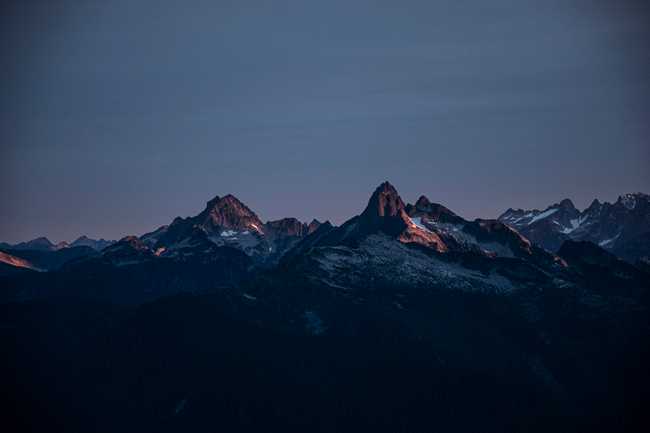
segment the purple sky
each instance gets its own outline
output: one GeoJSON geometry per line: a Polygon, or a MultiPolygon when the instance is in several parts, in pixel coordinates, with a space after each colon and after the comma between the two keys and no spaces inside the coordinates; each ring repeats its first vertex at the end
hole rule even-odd
{"type": "Polygon", "coordinates": [[[626,192],[650,191],[650,109],[649,8],[644,1],[376,1],[214,2],[120,1],[3,2],[1,23],[3,64],[0,92],[0,240],[13,242],[44,235],[54,241],[71,240],[82,234],[110,238],[146,232],[179,216],[196,215],[213,196],[233,193],[266,220],[292,215],[302,220],[329,219],[338,224],[361,211],[374,188],[385,179],[394,184],[406,201],[414,202],[421,193],[466,217],[495,217],[509,207],[544,207],[567,197],[583,208],[595,197],[609,201],[626,192]]]}

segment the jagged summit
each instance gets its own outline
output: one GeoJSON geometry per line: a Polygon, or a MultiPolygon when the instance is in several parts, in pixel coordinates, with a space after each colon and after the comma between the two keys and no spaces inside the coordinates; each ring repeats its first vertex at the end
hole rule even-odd
{"type": "Polygon", "coordinates": [[[263,223],[256,213],[231,193],[224,196],[217,196],[207,202],[204,210],[197,215],[185,218],[175,218],[170,225],[161,227],[155,231],[143,235],[141,239],[154,251],[162,257],[186,257],[202,255],[207,251],[212,252],[215,247],[229,247],[237,249],[252,257],[258,262],[273,263],[300,240],[316,230],[322,224],[316,220],[306,224],[293,217],[284,218],[263,223]]]}
{"type": "Polygon", "coordinates": [[[105,248],[103,251],[104,256],[113,256],[124,255],[124,253],[128,251],[130,253],[136,252],[145,253],[149,252],[149,249],[145,243],[141,239],[136,236],[132,235],[128,235],[111,245],[105,248]]]}
{"type": "Polygon", "coordinates": [[[175,256],[192,255],[204,250],[211,250],[213,245],[222,246],[228,245],[237,247],[248,254],[261,254],[270,249],[263,241],[266,230],[265,226],[255,213],[232,194],[217,196],[207,202],[205,209],[196,216],[185,218],[175,218],[168,227],[164,227],[143,236],[143,240],[155,251],[162,251],[161,254],[175,256]]]}
{"type": "Polygon", "coordinates": [[[121,266],[140,263],[149,260],[153,258],[153,254],[146,244],[141,239],[136,236],[128,235],[111,245],[105,248],[102,252],[102,259],[115,265],[121,266]]]}
{"type": "Polygon", "coordinates": [[[432,220],[442,222],[458,223],[463,221],[463,219],[446,207],[440,204],[431,202],[426,196],[421,195],[414,205],[408,204],[406,207],[406,211],[409,217],[426,217],[432,220]]]}
{"type": "Polygon", "coordinates": [[[206,227],[216,227],[241,230],[246,229],[252,229],[259,232],[263,230],[263,225],[261,221],[255,213],[232,194],[229,194],[223,197],[218,196],[207,202],[206,208],[202,213],[197,216],[198,222],[206,227]]]}
{"type": "Polygon", "coordinates": [[[97,251],[100,251],[116,242],[111,240],[106,240],[102,238],[98,239],[92,239],[85,235],[79,237],[68,246],[72,247],[85,246],[90,247],[97,251]]]}
{"type": "Polygon", "coordinates": [[[327,220],[325,223],[321,223],[319,220],[315,219],[314,219],[308,224],[307,229],[307,234],[310,234],[316,231],[321,225],[327,223],[327,224],[331,224],[327,220]]]}
{"type": "Polygon", "coordinates": [[[480,255],[494,257],[528,257],[535,253],[541,259],[551,263],[554,258],[541,255],[533,251],[529,242],[517,233],[496,220],[479,220],[472,222],[467,221],[442,205],[432,202],[425,196],[421,196],[414,205],[405,205],[395,187],[385,181],[373,192],[365,209],[361,215],[352,218],[339,227],[331,229],[316,241],[310,241],[308,245],[319,247],[345,246],[355,248],[378,235],[403,244],[416,244],[439,253],[456,252],[472,252],[480,255]]]}
{"type": "Polygon", "coordinates": [[[321,246],[334,245],[357,245],[372,235],[384,235],[404,243],[416,243],[434,248],[439,251],[447,250],[444,244],[436,233],[416,224],[409,216],[406,211],[406,207],[395,187],[388,182],[384,182],[375,189],[371,196],[365,209],[360,215],[352,218],[339,227],[332,229],[316,243],[321,246]]]}
{"type": "Polygon", "coordinates": [[[576,209],[575,206],[571,200],[567,198],[565,198],[559,203],[558,207],[566,209],[576,209]]]}
{"type": "Polygon", "coordinates": [[[600,208],[602,206],[601,202],[597,199],[594,199],[586,210],[588,212],[591,210],[595,210],[600,208]]]}
{"type": "Polygon", "coordinates": [[[307,225],[301,222],[297,219],[293,217],[285,218],[279,220],[269,221],[265,225],[266,229],[276,235],[285,236],[302,236],[306,234],[307,230],[307,225]]]}
{"type": "Polygon", "coordinates": [[[634,210],[638,203],[642,202],[646,202],[646,203],[650,201],[650,196],[640,192],[635,193],[629,193],[619,196],[617,201],[615,204],[624,206],[627,210],[634,210]]]}
{"type": "Polygon", "coordinates": [[[650,250],[645,240],[650,232],[650,197],[643,193],[630,193],[619,196],[615,203],[604,202],[594,199],[588,207],[580,212],[569,199],[562,200],[559,204],[554,204],[543,211],[533,210],[514,210],[510,209],[500,216],[499,220],[515,228],[534,243],[550,251],[557,251],[566,240],[581,241],[589,241],[631,262],[650,254],[650,250]]]}
{"type": "Polygon", "coordinates": [[[397,235],[409,226],[409,218],[405,211],[405,206],[395,187],[388,182],[384,182],[376,188],[369,200],[368,204],[363,212],[359,217],[359,224],[363,231],[370,233],[377,231],[382,231],[390,235],[397,235]]]}
{"type": "Polygon", "coordinates": [[[134,248],[139,249],[146,249],[146,246],[137,236],[133,235],[127,235],[121,239],[115,244],[115,248],[119,248],[121,246],[128,245],[134,248]]]}
{"type": "Polygon", "coordinates": [[[415,204],[416,207],[421,208],[427,208],[431,205],[431,201],[424,195],[421,195],[418,199],[415,204]]]}
{"type": "Polygon", "coordinates": [[[405,206],[395,187],[386,181],[378,186],[370,197],[368,204],[362,215],[375,215],[381,217],[390,216],[397,216],[405,207],[405,206]]]}
{"type": "Polygon", "coordinates": [[[22,242],[12,246],[13,249],[20,250],[34,250],[47,251],[54,250],[56,247],[48,238],[44,237],[38,237],[30,241],[22,242]]]}
{"type": "MultiPolygon", "coordinates": [[[[256,263],[273,264],[291,249],[302,243],[301,250],[306,246],[357,246],[375,235],[405,244],[415,244],[443,253],[471,252],[492,257],[527,257],[535,253],[529,241],[552,252],[557,251],[564,240],[588,240],[623,258],[632,260],[649,255],[646,240],[650,231],[650,201],[647,194],[638,193],[621,195],[614,204],[595,200],[582,212],[576,209],[572,201],[566,198],[542,210],[509,209],[497,221],[489,220],[467,221],[443,205],[433,202],[425,195],[420,195],[414,205],[405,203],[394,185],[385,180],[373,190],[362,213],[350,219],[338,228],[314,219],[308,223],[289,217],[263,223],[255,212],[232,194],[218,195],[206,202],[206,206],[199,214],[185,218],[175,218],[169,226],[163,226],[138,238],[126,238],[108,252],[125,247],[141,251],[146,248],[157,257],[179,258],[212,254],[216,247],[229,247],[237,249],[254,258],[256,263]],[[303,243],[312,234],[318,235],[303,243]],[[516,231],[506,228],[503,224],[513,227],[516,231]]],[[[85,245],[101,252],[115,241],[95,240],[82,235],[69,245],[65,243],[55,245],[44,237],[13,246],[8,244],[1,246],[6,249],[40,249],[52,251],[85,245]]]]}

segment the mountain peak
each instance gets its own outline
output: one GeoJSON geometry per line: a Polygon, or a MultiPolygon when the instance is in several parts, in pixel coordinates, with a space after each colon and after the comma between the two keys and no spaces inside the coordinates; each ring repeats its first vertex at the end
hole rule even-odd
{"type": "Polygon", "coordinates": [[[431,202],[426,196],[422,195],[417,201],[415,205],[408,204],[405,209],[408,216],[411,217],[416,217],[425,216],[430,219],[442,222],[462,222],[462,218],[461,218],[453,212],[441,204],[431,202]]]}
{"type": "Polygon", "coordinates": [[[46,237],[42,236],[36,238],[29,242],[35,242],[51,244],[53,243],[46,237]]]}
{"type": "Polygon", "coordinates": [[[384,182],[376,188],[369,200],[367,207],[359,217],[359,223],[364,233],[372,233],[380,231],[392,236],[396,236],[400,234],[409,226],[410,220],[405,211],[405,206],[396,189],[388,182],[384,182]]]}
{"type": "Polygon", "coordinates": [[[102,238],[98,239],[92,239],[85,235],[83,235],[78,237],[75,241],[71,242],[69,246],[73,247],[84,246],[90,247],[98,251],[99,251],[112,244],[116,241],[108,241],[102,238]]]}
{"type": "Polygon", "coordinates": [[[206,203],[206,208],[211,208],[217,206],[222,206],[226,204],[240,204],[242,203],[237,197],[232,194],[227,194],[223,196],[217,195],[206,203]]]}
{"type": "Polygon", "coordinates": [[[222,197],[221,201],[227,202],[230,203],[241,203],[241,201],[235,196],[231,194],[228,194],[223,197],[222,197]]]}
{"type": "Polygon", "coordinates": [[[416,202],[415,205],[416,208],[428,208],[432,205],[431,201],[426,197],[427,196],[421,195],[416,202]]]}
{"type": "Polygon", "coordinates": [[[128,235],[111,245],[103,249],[102,253],[102,257],[115,265],[123,265],[137,263],[152,258],[153,254],[147,245],[137,237],[132,235],[128,235]]]}
{"type": "Polygon", "coordinates": [[[566,198],[559,203],[559,207],[567,209],[576,209],[573,203],[570,199],[566,198]]]}
{"type": "Polygon", "coordinates": [[[222,197],[217,196],[211,200],[207,202],[206,209],[198,216],[203,225],[233,229],[243,229],[252,228],[257,231],[262,230],[263,225],[261,221],[255,213],[232,194],[228,194],[222,197]]]}
{"type": "Polygon", "coordinates": [[[13,245],[13,249],[22,250],[26,250],[31,249],[36,250],[47,251],[54,250],[56,247],[48,238],[44,237],[39,237],[29,241],[23,242],[13,245]]]}
{"type": "Polygon", "coordinates": [[[629,210],[633,210],[640,201],[644,200],[648,200],[649,196],[643,193],[639,192],[637,193],[629,193],[619,196],[619,197],[616,203],[622,205],[629,210]]]}
{"type": "Polygon", "coordinates": [[[122,243],[126,243],[135,245],[139,243],[140,242],[138,237],[134,235],[127,235],[120,239],[118,242],[122,243]]]}
{"type": "Polygon", "coordinates": [[[307,227],[297,219],[293,217],[287,217],[279,220],[269,221],[265,224],[265,228],[272,233],[276,235],[285,236],[303,236],[307,229],[307,227]]]}
{"type": "Polygon", "coordinates": [[[602,204],[601,203],[598,199],[594,199],[589,206],[589,207],[584,210],[585,213],[589,213],[597,211],[601,208],[602,204]]]}
{"type": "MultiPolygon", "coordinates": [[[[316,219],[314,219],[308,224],[307,229],[307,233],[310,234],[316,231],[321,225],[325,224],[326,223],[322,223],[316,219]]],[[[326,221],[327,224],[329,224],[329,221],[326,221]]]]}
{"type": "Polygon", "coordinates": [[[54,249],[58,250],[60,249],[67,248],[71,245],[66,241],[60,241],[62,242],[58,242],[55,246],[54,244],[54,249]]]}
{"type": "Polygon", "coordinates": [[[399,215],[405,208],[404,204],[396,189],[387,181],[377,187],[370,199],[367,206],[362,215],[380,217],[394,217],[399,215]]]}

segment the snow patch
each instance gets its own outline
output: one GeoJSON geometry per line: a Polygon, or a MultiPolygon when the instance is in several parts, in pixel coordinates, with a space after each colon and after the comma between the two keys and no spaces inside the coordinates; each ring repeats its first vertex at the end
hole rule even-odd
{"type": "Polygon", "coordinates": [[[620,198],[623,205],[629,210],[633,210],[636,206],[636,197],[632,194],[626,194],[620,198]]]}
{"type": "Polygon", "coordinates": [[[581,218],[579,219],[574,219],[570,220],[570,226],[568,227],[563,228],[560,232],[564,234],[568,234],[574,231],[579,227],[581,222],[581,218]]]}
{"type": "Polygon", "coordinates": [[[537,221],[544,219],[555,213],[559,209],[555,208],[553,209],[549,209],[537,215],[531,219],[532,220],[528,222],[528,225],[532,224],[537,221]]]}
{"type": "Polygon", "coordinates": [[[414,218],[409,218],[412,224],[416,227],[422,230],[429,232],[432,232],[427,228],[425,227],[422,221],[422,218],[420,217],[412,217],[414,218]]]}
{"type": "Polygon", "coordinates": [[[512,217],[510,218],[510,222],[514,224],[535,216],[535,213],[533,212],[529,212],[519,217],[512,217]]]}
{"type": "Polygon", "coordinates": [[[416,250],[383,235],[372,235],[362,242],[359,248],[337,247],[322,247],[315,258],[320,268],[328,274],[324,282],[349,287],[369,284],[364,275],[372,275],[378,284],[412,285],[434,287],[471,292],[508,293],[514,290],[512,283],[506,278],[494,273],[485,274],[466,268],[459,264],[440,259],[416,250]]]}
{"type": "Polygon", "coordinates": [[[614,237],[609,239],[605,239],[605,240],[599,242],[599,246],[602,247],[607,247],[612,243],[617,240],[620,235],[620,233],[614,237]]]}
{"type": "Polygon", "coordinates": [[[427,223],[440,235],[444,237],[450,237],[460,244],[468,248],[472,248],[474,247],[485,252],[495,254],[501,257],[514,257],[514,254],[509,246],[496,242],[481,242],[474,236],[464,231],[464,225],[462,224],[441,223],[432,221],[427,223]]]}

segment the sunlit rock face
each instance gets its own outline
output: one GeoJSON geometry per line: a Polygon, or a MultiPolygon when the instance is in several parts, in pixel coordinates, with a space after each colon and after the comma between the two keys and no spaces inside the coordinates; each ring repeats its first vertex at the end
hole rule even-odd
{"type": "Polygon", "coordinates": [[[256,214],[240,201],[232,195],[229,194],[223,197],[216,197],[208,202],[204,211],[195,218],[195,223],[199,225],[209,232],[213,230],[220,231],[224,229],[228,229],[236,231],[250,230],[263,234],[263,224],[256,214]]]}
{"type": "Polygon", "coordinates": [[[351,245],[356,245],[369,236],[375,234],[383,234],[405,243],[415,243],[432,248],[441,252],[447,249],[444,243],[436,233],[414,223],[406,212],[406,207],[396,189],[387,181],[378,186],[371,196],[365,209],[359,216],[354,217],[326,235],[320,242],[321,245],[334,245],[338,244],[351,245]]]}
{"type": "Polygon", "coordinates": [[[36,266],[27,260],[0,251],[0,263],[12,267],[25,269],[36,270],[41,270],[36,266]]]}

